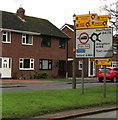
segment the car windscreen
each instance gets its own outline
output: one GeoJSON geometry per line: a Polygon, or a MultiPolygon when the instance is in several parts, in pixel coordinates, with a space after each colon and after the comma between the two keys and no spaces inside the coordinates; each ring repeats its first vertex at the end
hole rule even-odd
{"type": "MultiPolygon", "coordinates": [[[[110,68],[106,68],[106,71],[110,71],[111,69],[110,68]]],[[[101,71],[104,71],[104,68],[101,68],[101,71]]]]}

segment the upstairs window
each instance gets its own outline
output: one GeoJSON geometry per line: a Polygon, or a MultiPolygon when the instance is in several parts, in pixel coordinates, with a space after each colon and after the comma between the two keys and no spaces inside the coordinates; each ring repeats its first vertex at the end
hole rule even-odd
{"type": "Polygon", "coordinates": [[[113,53],[116,54],[117,54],[117,47],[113,47],[113,53]]]}
{"type": "Polygon", "coordinates": [[[65,41],[63,40],[59,40],[59,48],[61,48],[65,49],[65,41]]]}
{"type": "Polygon", "coordinates": [[[47,36],[44,36],[41,42],[41,46],[44,47],[51,47],[51,37],[47,36]]]}
{"type": "Polygon", "coordinates": [[[9,32],[3,32],[3,38],[2,42],[5,43],[11,43],[11,33],[9,32]]]}
{"type": "Polygon", "coordinates": [[[26,34],[22,34],[22,44],[25,45],[33,45],[33,36],[31,35],[26,34]]]}

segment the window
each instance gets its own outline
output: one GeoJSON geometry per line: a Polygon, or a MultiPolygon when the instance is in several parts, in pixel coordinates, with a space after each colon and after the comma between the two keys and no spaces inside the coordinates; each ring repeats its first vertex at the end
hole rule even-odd
{"type": "Polygon", "coordinates": [[[0,58],[0,68],[2,68],[2,58],[0,58]]]}
{"type": "Polygon", "coordinates": [[[19,66],[20,70],[34,70],[34,59],[24,58],[20,58],[19,62],[20,61],[19,63],[21,64],[19,66]]]}
{"type": "Polygon", "coordinates": [[[27,45],[33,45],[33,36],[31,35],[26,34],[22,34],[22,44],[27,45]]]}
{"type": "Polygon", "coordinates": [[[117,47],[113,47],[113,53],[116,54],[117,54],[117,47]]]}
{"type": "Polygon", "coordinates": [[[118,61],[112,61],[112,65],[110,66],[114,67],[118,67],[118,61]]]}
{"type": "Polygon", "coordinates": [[[9,32],[3,32],[3,38],[2,42],[5,43],[11,43],[11,33],[9,32]]]}
{"type": "Polygon", "coordinates": [[[65,41],[63,40],[59,40],[59,48],[65,48],[65,41]]]}
{"type": "Polygon", "coordinates": [[[39,69],[44,70],[51,70],[52,68],[52,60],[42,60],[41,58],[40,63],[39,69]]]}
{"type": "Polygon", "coordinates": [[[79,70],[82,70],[82,65],[83,65],[82,61],[79,61],[79,70]]]}
{"type": "Polygon", "coordinates": [[[41,42],[41,46],[44,47],[51,47],[51,37],[47,36],[44,36],[41,42]]]}
{"type": "Polygon", "coordinates": [[[113,70],[118,72],[118,68],[116,68],[113,70]]]}

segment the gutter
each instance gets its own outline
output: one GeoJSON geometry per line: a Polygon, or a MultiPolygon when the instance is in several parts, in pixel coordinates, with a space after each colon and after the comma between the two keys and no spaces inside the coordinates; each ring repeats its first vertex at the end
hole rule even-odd
{"type": "Polygon", "coordinates": [[[3,31],[8,31],[13,32],[26,34],[37,35],[41,35],[41,33],[33,32],[26,31],[14,30],[10,29],[0,28],[1,33],[3,31]]]}

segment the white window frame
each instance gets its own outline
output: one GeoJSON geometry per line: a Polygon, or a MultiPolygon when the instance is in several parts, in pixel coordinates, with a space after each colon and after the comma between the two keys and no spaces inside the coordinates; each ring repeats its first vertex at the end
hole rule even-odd
{"type": "Polygon", "coordinates": [[[118,61],[112,61],[112,67],[118,67],[118,61]]]}
{"type": "Polygon", "coordinates": [[[6,40],[4,42],[2,38],[2,42],[5,43],[11,43],[11,32],[3,31],[3,36],[6,36],[6,40]]]}
{"type": "Polygon", "coordinates": [[[117,47],[113,47],[113,53],[116,54],[117,54],[117,47]]]}
{"type": "Polygon", "coordinates": [[[32,58],[20,58],[19,61],[19,69],[22,70],[34,70],[34,59],[32,58]],[[30,65],[29,66],[31,67],[27,68],[24,68],[24,61],[25,59],[29,59],[30,61],[30,65]]]}
{"type": "Polygon", "coordinates": [[[83,62],[84,61],[79,61],[79,70],[82,70],[83,62]]]}
{"type": "Polygon", "coordinates": [[[22,34],[22,43],[23,45],[33,45],[33,35],[29,35],[29,34],[22,34]],[[27,36],[28,36],[28,42],[27,42],[27,36]],[[31,43],[29,42],[31,40],[31,43]],[[29,40],[29,39],[31,39],[29,40]],[[31,38],[30,38],[31,37],[31,38]]]}
{"type": "Polygon", "coordinates": [[[41,70],[52,70],[52,60],[46,59],[40,59],[40,63],[39,68],[41,70]]]}

